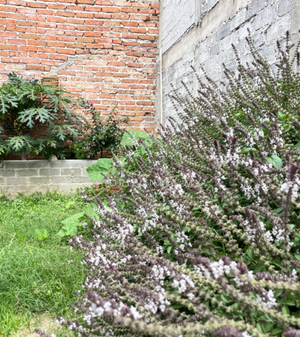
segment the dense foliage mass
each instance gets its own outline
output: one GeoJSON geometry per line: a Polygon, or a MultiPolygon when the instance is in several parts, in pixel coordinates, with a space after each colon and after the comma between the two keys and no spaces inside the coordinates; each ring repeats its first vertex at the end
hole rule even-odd
{"type": "Polygon", "coordinates": [[[153,140],[155,151],[146,148],[147,158],[138,157],[131,147],[127,149],[128,160],[135,166],[135,171],[128,170],[115,159],[118,176],[110,181],[121,186],[120,192],[106,204],[98,200],[98,218],[91,218],[94,226],[87,225],[92,236],[87,239],[79,235],[71,239],[71,246],[85,254],[82,262],[88,269],[80,302],[73,307],[78,316],[77,322],[58,320],[82,336],[196,336],[237,337],[279,336],[290,337],[300,336],[300,304],[299,261],[300,229],[299,170],[300,82],[299,71],[299,52],[291,55],[288,34],[285,50],[278,45],[279,59],[276,72],[257,52],[249,35],[247,39],[254,63],[243,65],[237,54],[238,73],[234,74],[224,67],[227,81],[224,91],[206,76],[204,82],[199,78],[198,96],[185,99],[175,93],[172,98],[181,118],[180,124],[171,119],[168,127],[162,129],[159,139],[153,140]]]}
{"type": "Polygon", "coordinates": [[[74,140],[74,137],[80,135],[79,128],[83,124],[83,119],[78,117],[73,111],[74,107],[85,106],[83,99],[75,99],[58,87],[50,85],[40,84],[38,79],[31,80],[20,77],[15,73],[8,74],[9,82],[2,85],[0,89],[0,120],[4,121],[1,132],[6,131],[0,137],[0,156],[6,156],[11,153],[25,157],[29,153],[37,155],[43,155],[47,158],[54,154],[60,157],[64,157],[69,148],[66,142],[74,140]],[[38,131],[30,132],[38,125],[40,126],[38,131]],[[41,131],[45,131],[46,135],[41,136],[41,131]]]}
{"type": "Polygon", "coordinates": [[[86,108],[91,116],[91,123],[85,123],[82,127],[83,135],[82,139],[77,140],[72,147],[72,149],[75,153],[77,158],[93,158],[97,157],[99,152],[102,159],[104,150],[108,151],[112,153],[117,153],[125,130],[120,128],[120,124],[128,123],[129,119],[128,117],[119,120],[116,116],[116,107],[112,110],[105,120],[90,101],[86,101],[87,105],[86,108]]]}

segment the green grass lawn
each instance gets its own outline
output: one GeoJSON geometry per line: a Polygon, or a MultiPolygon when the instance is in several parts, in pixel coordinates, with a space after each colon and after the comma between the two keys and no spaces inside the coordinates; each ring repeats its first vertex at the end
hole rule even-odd
{"type": "Polygon", "coordinates": [[[56,235],[63,225],[59,222],[71,215],[82,211],[88,204],[79,196],[73,195],[63,196],[56,193],[50,193],[45,195],[37,194],[30,196],[20,196],[13,200],[8,200],[2,196],[0,200],[0,336],[7,336],[12,335],[34,316],[46,313],[52,316],[61,315],[66,316],[71,313],[69,306],[75,301],[75,292],[80,289],[84,278],[84,274],[80,262],[81,256],[75,252],[71,252],[67,239],[61,238],[56,235]],[[69,264],[68,259],[72,259],[78,267],[78,269],[69,264]]]}

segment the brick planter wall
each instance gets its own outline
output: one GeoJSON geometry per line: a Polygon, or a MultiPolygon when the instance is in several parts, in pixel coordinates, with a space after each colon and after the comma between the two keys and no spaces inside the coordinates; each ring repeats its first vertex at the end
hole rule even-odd
{"type": "Polygon", "coordinates": [[[86,170],[87,167],[96,162],[95,160],[59,160],[55,161],[41,160],[21,161],[23,160],[9,160],[0,162],[0,192],[10,197],[14,197],[21,193],[31,194],[35,192],[40,192],[44,193],[48,191],[58,191],[62,193],[74,192],[78,188],[86,186],[91,186],[90,180],[86,170]]]}
{"type": "Polygon", "coordinates": [[[153,0],[140,2],[132,0],[128,1],[102,0],[40,0],[34,1],[12,0],[0,0],[0,84],[7,80],[7,73],[14,71],[26,77],[58,76],[62,88],[91,100],[98,109],[104,114],[108,114],[113,107],[118,105],[119,117],[127,116],[131,117],[130,128],[155,130],[154,110],[156,77],[154,68],[156,63],[158,32],[159,0],[153,0]]]}

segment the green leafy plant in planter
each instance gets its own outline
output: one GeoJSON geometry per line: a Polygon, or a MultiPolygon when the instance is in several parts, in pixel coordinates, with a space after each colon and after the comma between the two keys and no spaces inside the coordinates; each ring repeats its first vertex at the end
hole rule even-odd
{"type": "Polygon", "coordinates": [[[15,73],[8,74],[9,82],[2,85],[0,89],[0,120],[2,120],[2,132],[0,129],[0,154],[2,157],[11,154],[20,155],[24,159],[27,154],[31,153],[38,156],[42,155],[48,158],[53,154],[63,159],[69,147],[66,142],[73,141],[80,133],[80,128],[83,122],[83,118],[75,114],[71,109],[75,107],[84,107],[86,102],[81,98],[74,98],[68,93],[55,86],[40,84],[37,79],[31,80],[20,77],[15,73]],[[37,124],[47,128],[45,136],[39,138],[33,134],[33,129],[37,124]]]}
{"type": "Polygon", "coordinates": [[[120,124],[124,124],[129,122],[128,116],[121,119],[116,118],[116,107],[112,110],[107,119],[103,119],[99,111],[94,107],[93,103],[86,101],[86,105],[85,107],[91,115],[92,119],[92,123],[86,122],[83,127],[83,131],[84,133],[82,139],[77,140],[75,144],[72,146],[72,150],[75,154],[75,157],[79,159],[88,158],[96,158],[99,152],[102,159],[104,151],[105,150],[112,153],[117,153],[125,130],[120,128],[120,124]]]}

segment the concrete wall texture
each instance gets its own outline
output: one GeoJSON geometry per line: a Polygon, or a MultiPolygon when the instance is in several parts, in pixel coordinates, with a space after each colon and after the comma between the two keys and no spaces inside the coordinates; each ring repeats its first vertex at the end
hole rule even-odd
{"type": "Polygon", "coordinates": [[[127,116],[131,117],[130,128],[155,130],[154,120],[155,112],[155,66],[157,51],[159,8],[158,0],[143,1],[135,0],[124,1],[110,0],[0,0],[0,84],[7,80],[7,73],[14,71],[23,76],[36,78],[57,75],[62,88],[91,100],[103,115],[108,114],[114,106],[118,105],[119,117],[127,116]]]}
{"type": "Polygon", "coordinates": [[[185,91],[180,81],[185,82],[191,91],[195,93],[197,89],[197,83],[196,78],[189,65],[194,65],[201,78],[200,66],[204,67],[210,77],[217,82],[223,79],[222,62],[231,70],[236,68],[235,60],[231,44],[234,43],[241,57],[243,62],[251,60],[246,44],[247,28],[249,28],[255,44],[261,53],[265,57],[272,63],[276,61],[276,40],[281,40],[285,37],[285,33],[288,29],[292,36],[292,41],[296,41],[300,24],[300,0],[295,0],[172,0],[162,0],[161,7],[160,24],[163,28],[160,34],[160,46],[162,53],[161,61],[162,75],[162,104],[157,106],[157,111],[160,115],[162,106],[163,119],[164,123],[170,115],[175,116],[175,112],[168,95],[171,91],[171,83],[177,91],[185,95],[185,91]],[[180,1],[180,6],[175,5],[180,1]],[[179,19],[180,24],[176,24],[179,19]]]}
{"type": "Polygon", "coordinates": [[[40,160],[32,160],[28,161],[18,160],[7,160],[0,163],[0,194],[3,193],[9,197],[15,197],[20,193],[31,194],[35,192],[40,192],[44,193],[48,191],[57,191],[64,193],[74,192],[78,188],[86,186],[91,186],[90,179],[86,171],[87,167],[96,162],[93,160],[60,160],[56,161],[40,160]]]}

